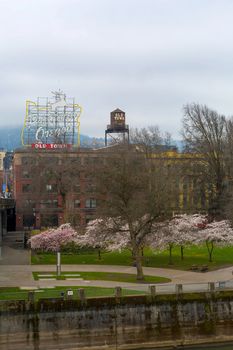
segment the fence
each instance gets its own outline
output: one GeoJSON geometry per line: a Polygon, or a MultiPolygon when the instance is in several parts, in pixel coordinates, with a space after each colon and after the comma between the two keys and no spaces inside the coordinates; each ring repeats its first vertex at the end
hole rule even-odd
{"type": "Polygon", "coordinates": [[[202,283],[171,284],[164,284],[148,285],[148,289],[145,289],[145,285],[132,287],[131,286],[126,289],[122,289],[121,287],[111,288],[106,288],[106,294],[102,290],[101,294],[98,294],[98,287],[95,292],[90,292],[90,289],[80,288],[70,288],[50,289],[40,289],[25,291],[26,290],[18,291],[11,291],[10,288],[5,290],[0,291],[0,301],[21,300],[37,301],[37,300],[46,298],[47,299],[77,299],[94,298],[106,296],[119,298],[123,296],[136,295],[156,295],[177,294],[197,292],[214,292],[232,290],[233,292],[233,280],[226,281],[202,283]]]}
{"type": "MultiPolygon", "coordinates": [[[[158,284],[154,285],[156,292],[156,294],[160,295],[167,294],[188,293],[197,292],[202,292],[232,290],[233,292],[233,278],[232,280],[224,281],[211,282],[201,283],[195,283],[173,284],[158,284]]],[[[149,287],[149,293],[150,291],[151,284],[149,287]]],[[[137,289],[140,289],[140,286],[139,288],[137,285],[137,289]]],[[[134,289],[131,287],[129,287],[129,289],[134,289]]],[[[143,288],[141,286],[141,290],[143,290],[143,288]]]]}

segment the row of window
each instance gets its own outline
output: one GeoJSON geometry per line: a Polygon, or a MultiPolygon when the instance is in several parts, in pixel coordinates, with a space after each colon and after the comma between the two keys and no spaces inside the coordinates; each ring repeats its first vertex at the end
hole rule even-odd
{"type": "MultiPolygon", "coordinates": [[[[56,214],[52,214],[48,215],[46,214],[42,214],[40,217],[40,227],[45,227],[43,228],[52,227],[57,227],[59,223],[58,220],[58,215],[56,214]]],[[[23,217],[23,227],[32,229],[36,227],[36,219],[34,215],[30,214],[24,214],[23,217]]],[[[93,220],[93,216],[92,215],[89,215],[85,216],[85,222],[87,223],[91,220],[93,220]]]]}
{"type": "MultiPolygon", "coordinates": [[[[40,203],[40,207],[41,209],[52,208],[57,208],[58,206],[58,200],[54,199],[50,199],[46,200],[41,200],[40,203]]],[[[96,199],[90,198],[85,200],[85,208],[96,208],[97,204],[97,203],[96,199]]],[[[29,208],[35,208],[36,204],[36,202],[30,199],[28,199],[23,202],[23,206],[29,208]]],[[[80,199],[75,199],[73,203],[74,208],[79,208],[81,207],[81,203],[80,199]]]]}
{"type": "MultiPolygon", "coordinates": [[[[55,184],[49,184],[45,185],[45,191],[48,192],[53,193],[57,193],[57,185],[55,184]]],[[[33,192],[33,188],[32,184],[28,183],[26,184],[22,184],[22,192],[24,193],[28,193],[33,192]]],[[[88,192],[94,192],[96,191],[96,187],[95,185],[90,183],[85,185],[85,191],[88,192]]],[[[74,184],[72,190],[72,192],[77,193],[81,192],[81,189],[79,184],[74,184]]]]}
{"type": "Polygon", "coordinates": [[[47,163],[45,164],[56,165],[61,165],[66,166],[73,165],[71,166],[78,165],[93,165],[97,164],[100,165],[104,163],[104,158],[100,157],[72,157],[68,158],[50,157],[41,158],[37,159],[33,157],[22,157],[22,165],[27,166],[31,166],[45,162],[47,163]]]}

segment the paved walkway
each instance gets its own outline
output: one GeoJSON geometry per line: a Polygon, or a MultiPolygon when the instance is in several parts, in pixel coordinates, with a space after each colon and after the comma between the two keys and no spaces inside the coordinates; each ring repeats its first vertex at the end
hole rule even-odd
{"type": "Polygon", "coordinates": [[[0,247],[0,272],[1,270],[1,265],[28,265],[30,262],[30,251],[26,249],[19,248],[15,248],[7,245],[4,245],[0,247]]]}
{"type": "MultiPolygon", "coordinates": [[[[30,257],[30,251],[23,249],[17,249],[7,246],[3,246],[3,255],[0,255],[0,287],[39,287],[41,288],[57,286],[67,286],[71,285],[76,286],[88,286],[110,287],[121,286],[127,288],[139,290],[148,290],[148,285],[147,284],[115,282],[109,281],[96,281],[74,280],[59,281],[55,280],[48,280],[34,281],[32,274],[33,271],[49,272],[53,272],[57,269],[55,265],[29,265],[30,257]]],[[[205,284],[209,282],[228,281],[232,280],[233,285],[233,266],[219,270],[202,273],[199,272],[183,271],[171,269],[146,267],[143,268],[145,275],[158,276],[170,278],[172,282],[162,285],[165,287],[159,287],[166,289],[170,288],[176,284],[187,284],[187,288],[191,290],[195,289],[195,284],[205,284]]],[[[119,272],[136,274],[136,268],[131,266],[88,265],[62,265],[62,271],[80,272],[84,271],[103,272],[119,272]]]]}
{"type": "MultiPolygon", "coordinates": [[[[91,286],[110,287],[121,286],[127,288],[141,290],[147,290],[148,286],[147,284],[115,282],[107,281],[91,281],[69,280],[64,281],[48,280],[34,281],[32,275],[32,271],[55,272],[55,265],[0,265],[0,287],[20,286],[23,287],[38,287],[42,288],[62,285],[67,286],[67,285],[80,286],[91,286]]],[[[170,283],[166,284],[167,287],[178,283],[187,284],[195,284],[222,281],[228,281],[233,279],[232,273],[233,267],[229,267],[224,269],[209,272],[201,273],[168,269],[144,267],[144,273],[147,275],[167,277],[171,279],[170,283]]],[[[136,272],[135,267],[123,266],[91,265],[62,265],[62,271],[72,271],[76,272],[83,271],[100,271],[111,272],[134,273],[136,272]]]]}

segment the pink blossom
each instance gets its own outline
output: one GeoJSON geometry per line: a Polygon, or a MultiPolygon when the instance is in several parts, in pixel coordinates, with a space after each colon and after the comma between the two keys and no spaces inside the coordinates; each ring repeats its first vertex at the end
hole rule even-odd
{"type": "Polygon", "coordinates": [[[121,250],[127,248],[130,244],[130,237],[129,232],[126,225],[121,227],[121,223],[119,219],[107,218],[105,219],[96,219],[89,222],[86,228],[85,235],[78,235],[75,240],[76,244],[82,247],[90,247],[102,249],[106,249],[112,251],[117,250],[121,250]],[[116,228],[119,224],[119,229],[117,230],[116,228]]]}
{"type": "Polygon", "coordinates": [[[229,221],[225,220],[221,220],[223,221],[214,221],[210,223],[206,224],[204,229],[199,230],[197,235],[196,236],[196,242],[199,243],[207,242],[216,244],[219,246],[233,245],[233,230],[231,226],[229,221]]]}
{"type": "Polygon", "coordinates": [[[62,225],[56,229],[50,229],[31,237],[29,240],[32,249],[42,250],[43,251],[50,251],[55,252],[60,251],[62,246],[70,242],[74,241],[77,235],[77,232],[72,228],[70,224],[64,224],[62,225]]]}

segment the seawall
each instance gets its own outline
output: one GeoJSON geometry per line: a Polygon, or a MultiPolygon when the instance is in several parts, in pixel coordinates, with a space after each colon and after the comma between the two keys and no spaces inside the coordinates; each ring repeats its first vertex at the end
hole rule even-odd
{"type": "Polygon", "coordinates": [[[28,301],[0,302],[0,350],[23,349],[27,350],[70,349],[137,349],[168,346],[175,346],[208,342],[233,341],[233,291],[222,291],[211,293],[199,293],[172,295],[139,296],[135,297],[89,299],[83,301],[77,300],[41,300],[35,303],[28,301]]]}

